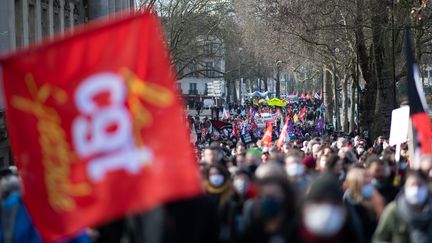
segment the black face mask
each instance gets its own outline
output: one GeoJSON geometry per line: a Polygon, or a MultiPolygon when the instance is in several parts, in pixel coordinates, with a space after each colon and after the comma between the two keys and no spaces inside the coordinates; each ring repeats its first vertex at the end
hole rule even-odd
{"type": "Polygon", "coordinates": [[[266,220],[268,219],[272,219],[278,216],[282,210],[282,203],[274,198],[272,197],[266,196],[262,198],[261,198],[259,202],[259,206],[260,214],[261,217],[266,220]]]}
{"type": "Polygon", "coordinates": [[[378,189],[384,188],[385,186],[385,179],[379,179],[373,178],[371,182],[374,187],[378,189]]]}
{"type": "Polygon", "coordinates": [[[249,165],[248,168],[250,173],[254,174],[258,166],[256,165],[249,165]]]}

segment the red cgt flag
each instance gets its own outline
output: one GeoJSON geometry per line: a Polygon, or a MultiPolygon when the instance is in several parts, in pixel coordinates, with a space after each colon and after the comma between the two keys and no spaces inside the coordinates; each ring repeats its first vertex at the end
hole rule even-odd
{"type": "Polygon", "coordinates": [[[149,12],[119,19],[105,25],[96,23],[73,34],[18,53],[1,60],[3,71],[2,75],[6,101],[6,116],[13,149],[24,187],[24,199],[33,220],[45,241],[55,240],[74,234],[88,226],[94,226],[127,214],[148,209],[167,201],[198,195],[201,191],[196,163],[185,126],[181,104],[176,100],[175,78],[170,67],[168,54],[164,45],[160,23],[156,17],[149,12]]]}

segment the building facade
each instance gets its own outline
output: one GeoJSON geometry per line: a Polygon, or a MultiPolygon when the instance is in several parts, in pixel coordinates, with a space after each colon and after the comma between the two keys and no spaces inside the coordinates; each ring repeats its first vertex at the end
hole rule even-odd
{"type": "MultiPolygon", "coordinates": [[[[134,0],[0,0],[0,54],[8,53],[17,48],[25,47],[32,43],[36,42],[54,35],[59,34],[68,29],[72,29],[76,26],[97,18],[111,14],[115,12],[124,11],[135,7],[134,0]]],[[[12,157],[7,135],[3,109],[0,109],[0,168],[1,167],[11,164],[12,157]]],[[[0,108],[4,106],[1,104],[0,108]]]]}
{"type": "Polygon", "coordinates": [[[225,72],[225,47],[222,40],[213,36],[204,38],[198,36],[198,40],[201,44],[197,54],[197,58],[186,66],[179,74],[182,78],[177,81],[178,87],[190,108],[195,108],[198,101],[201,102],[205,99],[223,100],[226,93],[225,87],[219,92],[215,92],[213,84],[225,84],[224,76],[225,72]],[[216,93],[219,95],[214,95],[216,93]]]}
{"type": "Polygon", "coordinates": [[[61,32],[96,18],[127,9],[134,8],[134,0],[0,0],[0,53],[7,52],[20,47],[24,47],[32,43],[61,32]]]}

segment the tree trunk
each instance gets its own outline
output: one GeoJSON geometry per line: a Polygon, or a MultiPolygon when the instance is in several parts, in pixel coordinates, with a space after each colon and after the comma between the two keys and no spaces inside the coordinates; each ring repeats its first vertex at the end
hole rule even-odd
{"type": "Polygon", "coordinates": [[[280,96],[280,69],[279,66],[277,72],[276,87],[276,97],[279,98],[280,96]]]}
{"type": "Polygon", "coordinates": [[[332,83],[331,74],[329,70],[328,69],[324,69],[324,78],[323,83],[324,81],[323,94],[323,100],[326,112],[325,116],[326,120],[326,123],[331,123],[333,118],[333,105],[334,107],[332,96],[333,98],[332,83]]]}
{"type": "Polygon", "coordinates": [[[332,85],[333,83],[334,103],[335,121],[335,130],[338,131],[340,130],[340,120],[339,99],[338,101],[339,94],[337,90],[338,84],[338,80],[336,73],[336,69],[334,65],[333,68],[333,80],[332,85]]]}
{"type": "Polygon", "coordinates": [[[344,77],[342,81],[341,79],[342,91],[342,105],[343,119],[342,128],[344,132],[348,132],[349,128],[348,127],[348,91],[347,82],[348,82],[346,77],[344,77]]]}
{"type": "Polygon", "coordinates": [[[356,101],[356,84],[357,80],[356,75],[353,75],[353,78],[350,85],[350,118],[349,133],[355,133],[355,117],[356,111],[355,107],[356,101]]]}
{"type": "Polygon", "coordinates": [[[263,80],[264,84],[265,91],[268,91],[268,79],[266,75],[263,80]]]}
{"type": "Polygon", "coordinates": [[[226,102],[229,103],[231,102],[231,82],[232,84],[231,80],[227,80],[226,83],[226,102]]]}
{"type": "Polygon", "coordinates": [[[388,24],[388,19],[386,15],[377,13],[383,13],[386,9],[386,5],[380,2],[379,2],[374,10],[377,11],[372,19],[373,24],[372,27],[372,38],[374,45],[374,53],[373,58],[376,70],[377,89],[375,109],[373,124],[374,124],[372,132],[373,140],[376,136],[389,134],[391,118],[391,113],[394,107],[394,88],[393,81],[391,55],[392,55],[390,47],[386,41],[390,38],[391,40],[391,32],[383,27],[388,24]]]}
{"type": "Polygon", "coordinates": [[[238,99],[237,88],[237,81],[235,80],[233,80],[232,85],[231,84],[233,99],[234,103],[237,103],[238,99]]]}
{"type": "MultiPolygon", "coordinates": [[[[372,66],[370,58],[368,54],[368,48],[366,45],[366,39],[363,31],[364,20],[363,15],[365,7],[364,0],[357,0],[356,13],[355,25],[356,27],[355,31],[356,37],[356,49],[358,57],[358,60],[362,75],[365,82],[365,86],[362,91],[359,89],[358,91],[360,95],[360,103],[359,108],[361,112],[360,114],[359,123],[360,126],[363,130],[360,132],[366,132],[367,130],[367,135],[370,135],[372,122],[374,116],[374,112],[376,93],[376,82],[375,78],[372,73],[372,66]]],[[[369,142],[371,142],[370,136],[369,137],[369,142]]]]}

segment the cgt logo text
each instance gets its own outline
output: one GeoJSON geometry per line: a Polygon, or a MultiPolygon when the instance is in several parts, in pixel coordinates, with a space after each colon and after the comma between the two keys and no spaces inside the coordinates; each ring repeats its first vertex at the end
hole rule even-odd
{"type": "Polygon", "coordinates": [[[146,93],[155,92],[160,94],[158,101],[150,101],[161,106],[167,106],[173,101],[171,92],[160,86],[153,84],[146,84],[140,80],[128,70],[122,70],[122,76],[109,72],[95,74],[85,79],[78,87],[75,93],[75,103],[80,115],[72,122],[72,133],[73,141],[77,154],[83,158],[91,158],[87,168],[90,179],[95,182],[101,181],[108,172],[118,170],[125,170],[132,174],[137,174],[144,166],[148,166],[153,158],[153,152],[141,141],[140,128],[150,126],[152,119],[151,115],[140,102],[129,102],[131,98],[135,101],[139,98],[148,101],[146,93]],[[132,114],[135,109],[140,114],[132,114]],[[125,104],[129,103],[129,109],[125,104]]]}

